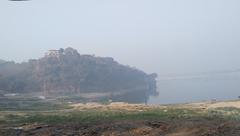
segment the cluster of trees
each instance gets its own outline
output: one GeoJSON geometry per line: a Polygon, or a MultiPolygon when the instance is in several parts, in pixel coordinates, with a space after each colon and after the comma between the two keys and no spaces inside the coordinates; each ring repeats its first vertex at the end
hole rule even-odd
{"type": "Polygon", "coordinates": [[[142,71],[126,66],[120,64],[115,61],[111,58],[105,57],[97,57],[89,55],[80,55],[75,49],[71,48],[65,49],[60,49],[58,53],[54,55],[48,55],[41,58],[37,60],[29,60],[29,62],[23,63],[6,62],[2,63],[0,62],[0,90],[5,90],[11,92],[37,92],[41,91],[47,94],[56,93],[54,94],[63,93],[69,93],[92,92],[124,92],[132,90],[146,90],[148,94],[156,93],[156,81],[155,79],[157,75],[155,74],[148,75],[142,71]]]}

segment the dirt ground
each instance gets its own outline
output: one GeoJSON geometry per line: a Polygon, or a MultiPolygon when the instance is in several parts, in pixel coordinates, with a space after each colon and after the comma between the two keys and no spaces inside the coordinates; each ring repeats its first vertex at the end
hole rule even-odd
{"type": "Polygon", "coordinates": [[[145,121],[127,121],[105,122],[100,122],[93,124],[67,124],[52,125],[38,124],[24,125],[12,128],[5,127],[1,127],[0,132],[1,136],[64,136],[123,136],[240,136],[240,122],[236,122],[230,121],[229,122],[218,120],[178,120],[170,122],[165,122],[158,120],[153,121],[147,120],[145,121]]]}

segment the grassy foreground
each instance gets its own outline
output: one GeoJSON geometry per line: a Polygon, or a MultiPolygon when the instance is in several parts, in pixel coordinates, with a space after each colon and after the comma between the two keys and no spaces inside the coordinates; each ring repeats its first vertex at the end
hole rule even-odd
{"type": "Polygon", "coordinates": [[[172,109],[167,111],[155,109],[144,111],[139,112],[127,111],[110,111],[112,110],[106,111],[93,110],[85,111],[70,111],[66,112],[62,111],[42,112],[19,112],[15,113],[11,112],[3,113],[0,122],[2,124],[13,124],[34,123],[60,124],[68,122],[69,123],[92,123],[100,121],[104,121],[133,120],[153,120],[158,119],[165,120],[184,119],[197,118],[201,117],[202,118],[206,118],[210,117],[210,116],[203,114],[201,114],[191,110],[181,109],[172,109]]]}
{"type": "Polygon", "coordinates": [[[73,104],[56,101],[37,100],[31,99],[26,99],[19,104],[19,100],[15,99],[15,101],[12,99],[7,102],[0,104],[0,132],[3,136],[6,135],[72,135],[108,135],[115,133],[114,135],[146,135],[164,135],[169,136],[212,135],[230,135],[228,136],[240,135],[240,111],[238,104],[240,105],[240,101],[220,102],[211,102],[175,105],[148,105],[119,103],[107,103],[103,104],[93,103],[88,103],[84,104],[78,103],[73,104]],[[181,134],[179,135],[173,135],[175,134],[181,134]]]}
{"type": "Polygon", "coordinates": [[[233,107],[223,107],[211,108],[201,107],[197,105],[166,105],[164,106],[132,104],[123,103],[103,104],[91,103],[78,105],[70,104],[55,103],[55,104],[48,102],[39,102],[36,104],[35,102],[27,106],[26,105],[22,106],[17,105],[10,107],[4,106],[0,107],[0,124],[12,124],[35,123],[45,123],[50,124],[67,123],[88,123],[101,121],[134,120],[153,120],[158,119],[165,120],[188,119],[195,119],[199,118],[206,119],[220,119],[233,120],[237,121],[240,120],[240,109],[233,107]]]}

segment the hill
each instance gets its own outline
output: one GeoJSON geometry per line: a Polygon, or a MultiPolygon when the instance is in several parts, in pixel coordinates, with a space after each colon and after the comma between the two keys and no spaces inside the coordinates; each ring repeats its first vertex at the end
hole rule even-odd
{"type": "Polygon", "coordinates": [[[5,61],[1,59],[0,60],[0,64],[5,63],[5,61]]]}
{"type": "Polygon", "coordinates": [[[142,71],[131,67],[120,64],[110,57],[97,57],[90,55],[80,55],[77,50],[70,48],[65,48],[67,49],[51,50],[45,54],[45,56],[39,59],[31,60],[27,62],[23,63],[6,62],[0,66],[0,90],[4,90],[10,93],[18,93],[41,92],[45,96],[72,95],[86,93],[105,93],[105,98],[114,100],[115,101],[124,101],[136,103],[146,101],[150,95],[156,95],[156,74],[151,74],[149,75],[142,71]]]}

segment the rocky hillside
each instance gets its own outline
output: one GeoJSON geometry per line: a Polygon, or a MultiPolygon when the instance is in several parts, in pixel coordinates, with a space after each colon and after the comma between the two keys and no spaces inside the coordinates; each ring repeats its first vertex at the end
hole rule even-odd
{"type": "Polygon", "coordinates": [[[4,90],[8,92],[14,93],[37,92],[43,92],[45,96],[52,95],[61,95],[81,93],[92,93],[96,92],[101,93],[110,93],[112,98],[120,101],[122,98],[135,99],[133,97],[146,97],[150,95],[156,94],[156,74],[151,74],[149,75],[137,69],[128,66],[122,65],[117,62],[112,58],[108,57],[97,57],[90,55],[82,55],[78,53],[78,51],[72,48],[67,48],[65,49],[54,50],[50,50],[42,58],[34,60],[30,60],[25,63],[21,63],[7,62],[0,64],[0,90],[4,90]]]}

